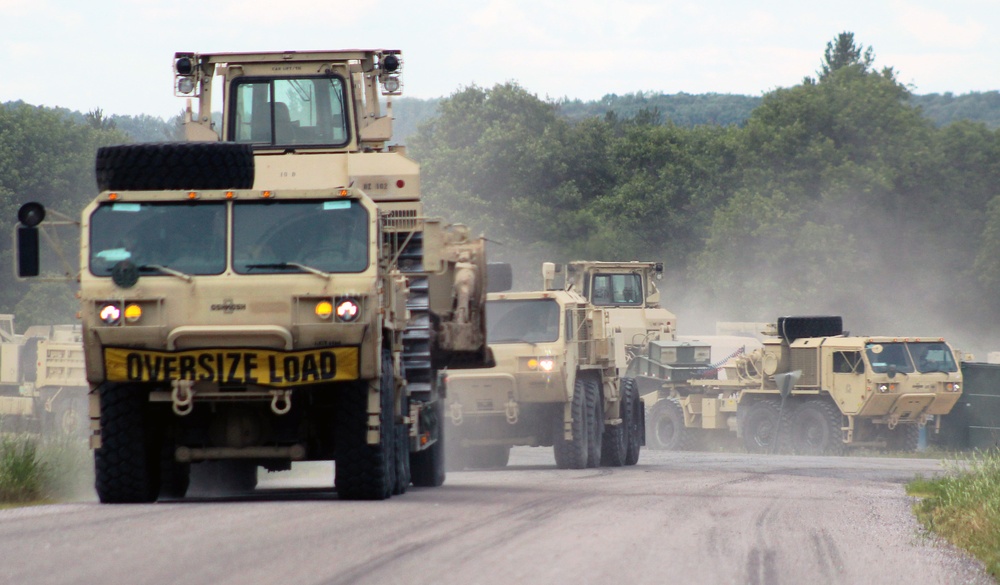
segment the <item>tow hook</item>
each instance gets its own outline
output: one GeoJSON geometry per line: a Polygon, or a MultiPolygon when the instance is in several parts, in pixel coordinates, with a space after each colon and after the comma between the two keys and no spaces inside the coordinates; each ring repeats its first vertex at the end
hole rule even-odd
{"type": "Polygon", "coordinates": [[[171,380],[172,389],[171,394],[173,412],[179,416],[186,416],[193,410],[193,399],[194,393],[192,380],[171,380]]]}
{"type": "Polygon", "coordinates": [[[276,415],[283,415],[289,413],[291,406],[291,390],[275,390],[270,393],[272,394],[271,409],[276,415]]]}
{"type": "Polygon", "coordinates": [[[506,404],[506,419],[508,423],[512,425],[517,424],[519,416],[519,407],[518,403],[511,398],[506,404]]]}
{"type": "Polygon", "coordinates": [[[463,420],[463,411],[461,403],[456,401],[451,404],[449,408],[449,416],[451,417],[453,424],[457,426],[462,424],[463,420]]]}

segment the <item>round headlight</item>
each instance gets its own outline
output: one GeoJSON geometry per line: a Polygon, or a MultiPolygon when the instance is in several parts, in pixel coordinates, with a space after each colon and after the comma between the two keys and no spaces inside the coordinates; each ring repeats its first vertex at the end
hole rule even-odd
{"type": "Polygon", "coordinates": [[[192,75],[194,68],[193,62],[191,58],[187,56],[179,57],[175,62],[175,71],[180,75],[192,75]]]}
{"type": "Polygon", "coordinates": [[[121,320],[121,310],[116,304],[106,304],[100,309],[99,314],[101,321],[107,325],[115,325],[121,320]]]}
{"type": "Polygon", "coordinates": [[[883,384],[879,384],[878,388],[879,392],[886,393],[889,389],[889,385],[884,383],[883,384]]]}
{"type": "Polygon", "coordinates": [[[317,303],[314,310],[317,317],[321,319],[326,320],[332,316],[333,312],[333,304],[329,301],[324,300],[317,303]]]}
{"type": "Polygon", "coordinates": [[[359,317],[360,313],[359,305],[352,299],[344,299],[339,301],[336,307],[336,314],[339,320],[343,322],[353,322],[359,317]]]}
{"type": "Polygon", "coordinates": [[[139,320],[142,315],[142,311],[141,307],[137,304],[131,304],[126,307],[124,314],[125,318],[127,322],[133,323],[139,320]]]}
{"type": "Polygon", "coordinates": [[[552,371],[554,364],[554,360],[551,358],[542,358],[539,363],[541,370],[548,372],[552,371]]]}
{"type": "Polygon", "coordinates": [[[193,78],[189,77],[181,77],[178,81],[177,89],[179,93],[186,94],[192,93],[194,89],[194,82],[193,78]]]}
{"type": "Polygon", "coordinates": [[[386,78],[383,84],[386,92],[393,93],[399,91],[400,85],[399,79],[395,76],[391,76],[386,78]]]}

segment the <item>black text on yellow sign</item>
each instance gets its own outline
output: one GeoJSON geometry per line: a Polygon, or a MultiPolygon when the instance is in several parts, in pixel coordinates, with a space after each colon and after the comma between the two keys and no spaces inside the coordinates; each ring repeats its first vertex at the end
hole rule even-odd
{"type": "Polygon", "coordinates": [[[356,380],[359,376],[358,347],[337,347],[291,352],[257,349],[204,349],[175,352],[164,352],[118,348],[104,348],[106,379],[119,382],[168,382],[174,380],[203,381],[237,385],[250,384],[279,387],[328,382],[356,380]]]}

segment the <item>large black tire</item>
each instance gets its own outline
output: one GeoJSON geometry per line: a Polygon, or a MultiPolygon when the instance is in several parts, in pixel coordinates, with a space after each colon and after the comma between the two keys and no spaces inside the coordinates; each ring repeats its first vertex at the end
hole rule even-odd
{"type": "Polygon", "coordinates": [[[254,181],[254,160],[251,145],[226,142],[177,142],[173,143],[152,143],[132,144],[102,147],[98,149],[95,166],[98,191],[110,190],[251,189],[254,181]]]}
{"type": "Polygon", "coordinates": [[[341,392],[337,418],[336,447],[335,487],[340,498],[351,500],[383,500],[389,498],[395,488],[396,463],[394,457],[396,440],[393,406],[394,388],[392,358],[388,351],[383,351],[382,366],[382,375],[380,379],[380,399],[381,407],[378,445],[367,444],[368,416],[368,383],[362,382],[352,385],[341,392]]]}
{"type": "Polygon", "coordinates": [[[587,468],[596,468],[600,466],[602,457],[604,432],[605,428],[604,419],[604,407],[601,381],[588,376],[587,383],[587,415],[589,427],[587,463],[587,468]]]}
{"type": "Polygon", "coordinates": [[[434,428],[437,429],[437,439],[429,448],[410,454],[411,481],[414,486],[421,487],[437,487],[442,486],[446,478],[445,456],[444,409],[442,400],[438,399],[432,406],[432,411],[435,422],[434,428]]]}
{"type": "MultiPolygon", "coordinates": [[[[783,420],[781,433],[787,436],[793,451],[800,454],[817,455],[835,455],[842,454],[844,449],[841,412],[829,400],[813,399],[805,402],[795,408],[788,424],[783,420]]],[[[784,440],[779,438],[779,444],[784,444],[784,440]]]]}
{"type": "Polygon", "coordinates": [[[653,449],[668,450],[686,450],[690,448],[693,437],[693,432],[685,427],[684,414],[679,401],[675,398],[665,398],[657,401],[651,408],[647,417],[647,445],[653,449]]]}
{"type": "Polygon", "coordinates": [[[395,429],[396,437],[396,442],[394,454],[396,469],[395,482],[395,486],[393,490],[393,495],[400,495],[405,494],[411,481],[409,438],[408,427],[404,424],[397,424],[395,429]]]}
{"type": "Polygon", "coordinates": [[[158,498],[160,452],[147,431],[153,426],[149,422],[147,393],[140,387],[107,383],[100,388],[101,411],[102,446],[95,451],[95,485],[99,500],[103,503],[152,503],[158,498]]]}
{"type": "Polygon", "coordinates": [[[623,421],[622,425],[625,429],[626,449],[625,465],[635,465],[638,461],[643,440],[644,427],[643,423],[644,415],[643,405],[638,392],[638,386],[634,378],[622,378],[622,403],[623,421]]]}
{"type": "Polygon", "coordinates": [[[64,389],[65,396],[59,396],[53,405],[49,429],[55,436],[74,437],[84,437],[89,435],[89,426],[88,397],[84,390],[76,389],[80,391],[81,396],[73,396],[75,389],[64,389]]]}
{"type": "Polygon", "coordinates": [[[919,446],[919,438],[920,430],[918,425],[914,424],[900,424],[891,430],[886,429],[887,449],[894,451],[912,452],[917,450],[919,446]]]}
{"type": "Polygon", "coordinates": [[[605,427],[602,441],[601,460],[601,466],[618,467],[625,465],[628,454],[628,429],[631,418],[630,412],[631,404],[626,398],[626,382],[629,378],[621,379],[619,410],[620,424],[605,427]]]}
{"type": "MultiPolygon", "coordinates": [[[[774,449],[774,442],[779,431],[779,406],[776,401],[768,400],[759,400],[745,406],[745,413],[740,421],[741,433],[745,448],[752,453],[771,453],[774,449]]],[[[779,432],[785,433],[788,429],[783,429],[779,432]]]]}
{"type": "Polygon", "coordinates": [[[578,374],[575,381],[573,396],[571,397],[572,439],[567,441],[564,437],[564,424],[562,412],[554,418],[553,433],[553,449],[557,468],[562,469],[582,469],[587,467],[588,451],[589,443],[588,438],[590,425],[587,415],[587,389],[588,385],[582,377],[578,374]]]}

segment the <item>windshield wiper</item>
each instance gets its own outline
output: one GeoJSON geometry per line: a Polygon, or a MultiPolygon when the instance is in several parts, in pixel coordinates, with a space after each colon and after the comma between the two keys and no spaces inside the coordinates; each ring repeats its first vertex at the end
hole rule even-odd
{"type": "Polygon", "coordinates": [[[186,273],[169,268],[165,266],[154,264],[139,265],[137,269],[141,272],[156,271],[179,278],[188,282],[192,282],[192,276],[186,273]]]}
{"type": "Polygon", "coordinates": [[[244,267],[248,270],[258,269],[283,269],[294,268],[308,272],[324,278],[329,278],[332,274],[309,266],[295,262],[281,262],[277,263],[268,263],[248,264],[244,267]]]}

